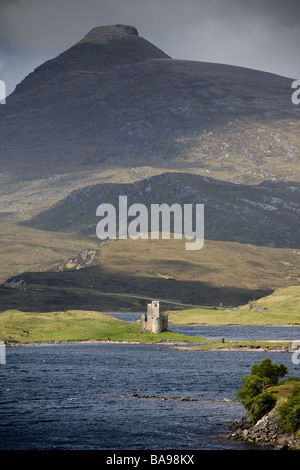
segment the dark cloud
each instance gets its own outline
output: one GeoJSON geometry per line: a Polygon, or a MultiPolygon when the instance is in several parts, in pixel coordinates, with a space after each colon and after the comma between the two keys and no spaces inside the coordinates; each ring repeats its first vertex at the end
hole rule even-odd
{"type": "Polygon", "coordinates": [[[0,0],[0,79],[7,81],[7,88],[11,91],[18,82],[37,65],[65,50],[80,39],[92,28],[99,25],[125,23],[135,26],[141,35],[173,57],[187,59],[233,64],[267,71],[294,78],[300,78],[300,66],[297,61],[298,53],[297,49],[300,42],[300,0],[185,0],[102,0],[0,0]]]}
{"type": "MultiPolygon", "coordinates": [[[[243,15],[251,15],[255,17],[261,17],[263,16],[270,20],[272,20],[277,23],[290,27],[294,25],[294,24],[299,25],[300,4],[298,0],[257,0],[245,1],[237,0],[233,0],[228,2],[231,3],[233,7],[242,11],[243,15]]],[[[224,3],[227,4],[226,0],[224,3]]]]}

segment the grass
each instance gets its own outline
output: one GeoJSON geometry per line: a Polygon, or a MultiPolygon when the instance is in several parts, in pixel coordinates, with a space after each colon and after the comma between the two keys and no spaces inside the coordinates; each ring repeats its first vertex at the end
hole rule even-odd
{"type": "Polygon", "coordinates": [[[22,227],[11,223],[0,223],[0,236],[1,240],[0,253],[0,262],[1,266],[0,275],[0,284],[10,277],[28,271],[42,271],[56,267],[65,259],[72,256],[79,251],[87,248],[93,248],[98,247],[98,243],[86,237],[80,236],[75,237],[69,234],[47,232],[26,227],[22,227]]]}
{"type": "Polygon", "coordinates": [[[268,296],[262,298],[241,308],[242,311],[246,308],[251,310],[256,309],[266,311],[270,314],[274,314],[283,313],[293,315],[300,315],[300,286],[289,286],[289,287],[278,289],[268,296]]]}
{"type": "Polygon", "coordinates": [[[108,340],[120,342],[138,342],[142,343],[165,342],[197,343],[206,340],[203,338],[183,335],[169,331],[164,332],[157,334],[142,331],[139,323],[131,323],[123,321],[96,311],[81,311],[75,310],[44,313],[24,312],[17,310],[8,310],[0,315],[0,339],[7,343],[17,343],[24,344],[46,342],[67,342],[90,341],[106,341],[108,340]]]}
{"type": "Polygon", "coordinates": [[[207,350],[211,349],[215,350],[230,349],[248,350],[250,349],[254,351],[262,349],[266,351],[277,350],[285,347],[292,342],[286,341],[242,341],[237,340],[229,341],[226,340],[224,343],[220,341],[216,341],[212,343],[208,344],[205,343],[196,345],[197,346],[192,346],[192,350],[207,350]]]}
{"type": "Polygon", "coordinates": [[[235,310],[228,310],[220,308],[215,310],[211,309],[192,309],[169,312],[169,323],[180,325],[227,325],[232,324],[245,326],[282,325],[291,325],[300,326],[300,286],[291,286],[286,288],[282,288],[275,291],[270,295],[262,298],[254,302],[250,302],[246,305],[242,306],[235,310]]]}
{"type": "MultiPolygon", "coordinates": [[[[4,244],[0,251],[2,262],[2,274],[17,267],[19,262],[25,263],[38,271],[36,263],[43,260],[43,264],[39,265],[42,272],[47,263],[54,268],[43,274],[38,272],[28,281],[27,290],[7,289],[1,298],[2,310],[15,309],[30,311],[80,310],[113,311],[124,308],[139,311],[147,304],[140,297],[156,298],[198,305],[217,304],[225,298],[234,301],[246,292],[246,288],[269,288],[288,283],[287,277],[288,271],[300,272],[299,262],[292,250],[273,249],[235,243],[206,241],[203,249],[196,253],[185,251],[183,240],[122,240],[102,246],[91,244],[97,251],[97,258],[93,269],[87,268],[76,270],[74,264],[66,262],[66,272],[56,272],[63,253],[69,253],[73,259],[74,251],[87,246],[84,239],[71,240],[69,234],[57,234],[3,224],[1,228],[4,244]],[[252,264],[259,259],[265,270],[252,264]],[[264,271],[268,273],[262,282],[264,271]],[[231,286],[235,286],[236,290],[230,291],[231,286]],[[103,292],[111,293],[103,296],[103,292]]],[[[169,321],[174,324],[237,325],[300,325],[300,287],[295,285],[277,289],[270,295],[241,306],[236,310],[197,308],[170,312],[169,321]]],[[[169,305],[169,309],[175,308],[169,305]]]]}
{"type": "Polygon", "coordinates": [[[267,350],[277,349],[286,346],[287,342],[249,341],[228,341],[224,342],[213,340],[207,340],[201,337],[184,335],[168,330],[159,334],[141,331],[140,322],[132,323],[126,322],[96,311],[86,311],[74,310],[43,313],[31,312],[24,312],[17,310],[8,310],[0,315],[0,340],[9,345],[17,343],[21,345],[41,343],[94,341],[111,342],[146,343],[161,343],[182,345],[197,350],[202,350],[232,348],[249,348],[254,349],[263,348],[267,350]]]}
{"type": "Polygon", "coordinates": [[[279,325],[283,326],[290,325],[300,326],[300,313],[296,314],[292,314],[257,312],[238,310],[233,311],[229,310],[192,309],[188,310],[183,310],[169,313],[169,323],[180,325],[207,325],[211,326],[224,325],[254,326],[279,325]]]}
{"type": "Polygon", "coordinates": [[[279,383],[278,385],[270,387],[269,390],[273,395],[276,399],[278,403],[279,401],[280,400],[285,399],[290,395],[292,388],[296,385],[300,385],[300,383],[297,379],[293,381],[293,378],[287,379],[289,380],[284,379],[280,382],[279,383]]]}
{"type": "Polygon", "coordinates": [[[283,418],[283,426],[288,433],[293,432],[298,438],[300,437],[299,420],[298,421],[298,427],[296,424],[297,408],[299,409],[299,398],[295,400],[290,410],[294,407],[294,411],[290,415],[286,415],[283,411],[281,407],[286,405],[284,403],[288,402],[292,395],[292,391],[294,387],[300,387],[299,377],[292,377],[282,381],[276,386],[270,387],[269,390],[272,394],[276,401],[276,408],[278,409],[282,420],[283,418]],[[295,422],[292,418],[292,422],[291,424],[290,417],[292,417],[296,418],[295,422]]]}
{"type": "Polygon", "coordinates": [[[18,263],[28,263],[21,277],[26,280],[26,290],[0,289],[0,310],[17,309],[25,311],[92,310],[106,312],[132,309],[136,312],[145,307],[147,299],[159,299],[165,309],[199,307],[194,309],[171,313],[170,321],[179,324],[239,324],[243,325],[288,324],[300,324],[300,301],[295,280],[290,278],[291,272],[300,276],[300,256],[295,256],[294,250],[276,249],[230,242],[205,241],[203,249],[195,252],[185,250],[185,240],[120,240],[100,246],[90,239],[89,244],[83,239],[71,238],[71,234],[61,234],[17,227],[24,232],[13,238],[7,232],[5,241],[6,249],[2,247],[2,274],[18,267],[18,263]],[[87,265],[82,269],[77,269],[76,254],[88,246],[97,252],[93,265],[87,265]],[[289,288],[280,304],[275,305],[265,296],[282,287],[289,288]],[[235,307],[242,305],[238,310],[212,310],[222,302],[224,306],[235,307]],[[261,311],[250,310],[249,300],[261,311]],[[40,244],[42,252],[33,252],[40,244]],[[63,252],[70,256],[62,261],[63,252]],[[186,305],[175,307],[172,302],[186,305]],[[210,311],[199,306],[211,306],[210,311]],[[59,266],[64,266],[63,271],[59,271],[59,266]],[[257,301],[251,301],[255,298],[263,298],[257,301]]]}

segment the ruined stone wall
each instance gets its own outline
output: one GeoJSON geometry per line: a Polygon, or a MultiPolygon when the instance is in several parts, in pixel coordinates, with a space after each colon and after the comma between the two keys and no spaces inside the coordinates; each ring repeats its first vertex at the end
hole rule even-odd
{"type": "Polygon", "coordinates": [[[166,331],[168,328],[168,315],[166,314],[165,313],[162,317],[162,331],[166,331]]]}
{"type": "Polygon", "coordinates": [[[141,328],[142,330],[146,330],[147,328],[147,314],[142,314],[140,320],[141,328]]]}
{"type": "Polygon", "coordinates": [[[147,330],[152,332],[158,334],[164,331],[168,328],[168,317],[165,313],[163,316],[160,312],[160,307],[158,301],[154,301],[147,305],[147,314],[141,314],[141,327],[143,330],[147,330]]]}
{"type": "Polygon", "coordinates": [[[160,313],[159,306],[159,302],[152,302],[151,306],[152,314],[152,332],[156,334],[157,334],[161,333],[162,329],[162,319],[160,313]]]}
{"type": "Polygon", "coordinates": [[[146,329],[150,331],[152,331],[153,318],[152,313],[152,304],[148,304],[147,307],[147,324],[146,329]]]}

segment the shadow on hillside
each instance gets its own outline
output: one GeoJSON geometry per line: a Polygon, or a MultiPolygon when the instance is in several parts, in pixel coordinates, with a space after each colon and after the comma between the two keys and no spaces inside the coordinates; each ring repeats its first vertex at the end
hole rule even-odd
{"type": "MultiPolygon", "coordinates": [[[[249,185],[237,184],[187,173],[165,173],[130,184],[122,184],[106,183],[84,187],[74,191],[53,206],[29,220],[20,222],[21,225],[47,231],[73,233],[77,236],[91,236],[96,239],[96,226],[100,219],[96,214],[96,209],[99,204],[106,203],[112,204],[118,213],[120,195],[127,196],[128,208],[131,204],[140,203],[146,205],[148,217],[148,230],[151,231],[151,205],[164,203],[168,205],[179,204],[183,209],[185,204],[193,205],[193,224],[195,228],[195,204],[204,204],[205,220],[204,232],[206,240],[244,243],[259,246],[299,249],[300,229],[299,219],[295,215],[295,211],[299,210],[299,200],[300,184],[296,182],[279,182],[265,181],[258,185],[249,185]]],[[[174,217],[172,213],[170,227],[172,233],[174,217]]],[[[162,225],[160,220],[159,230],[162,231],[162,225]]],[[[116,221],[118,229],[118,216],[116,221]]],[[[129,216],[128,221],[133,218],[129,216]]]]}
{"type": "Polygon", "coordinates": [[[8,309],[16,309],[24,311],[38,311],[42,312],[75,309],[81,309],[103,311],[119,311],[123,310],[138,311],[144,310],[150,299],[164,300],[161,307],[175,309],[181,307],[168,301],[182,303],[188,305],[218,307],[222,304],[224,306],[237,306],[271,293],[272,289],[246,289],[238,286],[216,287],[205,282],[195,281],[178,281],[174,279],[170,279],[136,276],[115,275],[104,279],[95,266],[78,271],[40,273],[42,272],[25,273],[17,278],[24,280],[23,289],[0,286],[0,308],[2,312],[8,309]],[[134,295],[145,298],[138,298],[134,295]]]}

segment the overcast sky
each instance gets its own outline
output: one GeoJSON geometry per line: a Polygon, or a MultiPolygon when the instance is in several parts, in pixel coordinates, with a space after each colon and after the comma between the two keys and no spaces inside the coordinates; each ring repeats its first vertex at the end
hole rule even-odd
{"type": "Polygon", "coordinates": [[[38,65],[64,51],[84,36],[95,26],[123,23],[135,26],[141,36],[148,40],[174,58],[223,63],[242,66],[270,72],[292,78],[300,78],[299,46],[300,42],[300,0],[184,0],[104,0],[0,0],[0,78],[6,82],[9,94],[21,80],[38,65]]]}

